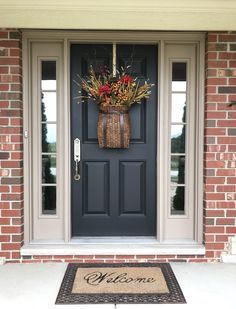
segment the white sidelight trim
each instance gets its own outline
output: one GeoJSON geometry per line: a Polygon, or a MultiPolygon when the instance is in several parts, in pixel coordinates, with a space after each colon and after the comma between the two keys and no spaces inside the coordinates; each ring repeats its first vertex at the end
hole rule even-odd
{"type": "MultiPolygon", "coordinates": [[[[200,44],[197,42],[173,42],[169,40],[164,42],[163,53],[163,57],[164,67],[161,73],[163,76],[163,88],[161,87],[163,94],[160,104],[163,110],[160,113],[160,121],[164,122],[160,129],[160,134],[163,138],[160,142],[160,151],[162,156],[159,163],[160,175],[160,179],[159,183],[162,183],[163,191],[160,191],[160,204],[164,205],[162,210],[163,212],[162,218],[163,230],[160,241],[166,242],[172,242],[186,240],[199,242],[199,230],[201,226],[198,221],[198,216],[202,217],[202,204],[201,206],[202,197],[199,190],[201,183],[203,166],[202,165],[203,141],[198,130],[203,127],[203,110],[199,98],[202,95],[199,90],[203,87],[199,78],[202,73],[200,58],[200,44]],[[172,89],[172,68],[173,64],[181,63],[186,65],[186,90],[182,90],[172,89]],[[171,157],[180,157],[185,158],[184,182],[171,182],[171,157]],[[185,143],[184,152],[180,149],[180,153],[171,150],[171,128],[178,126],[185,126],[184,145],[185,143]],[[173,210],[171,211],[171,194],[174,188],[184,188],[185,192],[184,205],[184,211],[180,212],[173,210]],[[177,103],[171,96],[180,95],[186,96],[186,106],[185,119],[172,120],[172,113],[177,103]]],[[[183,135],[183,130],[182,133],[179,137],[183,135]]]]}

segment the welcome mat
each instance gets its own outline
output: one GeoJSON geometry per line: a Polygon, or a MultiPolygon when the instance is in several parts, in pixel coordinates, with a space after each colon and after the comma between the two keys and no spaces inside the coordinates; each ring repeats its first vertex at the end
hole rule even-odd
{"type": "Polygon", "coordinates": [[[126,303],[186,303],[185,299],[169,263],[164,263],[152,264],[148,263],[116,264],[87,264],[69,263],[57,297],[56,304],[84,304],[107,303],[121,304],[126,303]]]}

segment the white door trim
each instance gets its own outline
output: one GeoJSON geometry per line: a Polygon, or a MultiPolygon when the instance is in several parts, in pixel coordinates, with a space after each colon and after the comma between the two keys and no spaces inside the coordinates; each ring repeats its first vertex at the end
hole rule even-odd
{"type": "MultiPolygon", "coordinates": [[[[64,235],[63,244],[69,244],[73,241],[71,240],[70,195],[70,123],[70,82],[69,78],[70,74],[70,44],[75,42],[86,43],[90,42],[94,43],[99,42],[108,43],[115,41],[123,43],[158,44],[159,48],[158,95],[158,109],[157,174],[157,184],[159,184],[157,191],[157,232],[156,245],[163,244],[164,232],[163,222],[166,189],[162,180],[164,171],[162,161],[165,155],[162,150],[166,142],[165,125],[163,121],[165,94],[164,68],[165,44],[170,43],[174,43],[185,44],[192,43],[196,44],[198,66],[202,69],[198,72],[197,81],[197,89],[199,89],[197,97],[196,143],[199,145],[198,150],[196,166],[196,185],[195,223],[196,235],[194,240],[191,244],[199,245],[202,244],[202,234],[203,218],[202,211],[203,207],[202,203],[203,181],[203,140],[204,98],[204,33],[178,33],[125,31],[78,31],[74,32],[66,31],[48,31],[23,31],[23,67],[24,91],[23,95],[24,107],[24,130],[28,131],[29,138],[24,138],[24,175],[25,197],[25,222],[24,226],[25,246],[33,244],[32,209],[32,173],[31,168],[32,160],[31,137],[31,108],[30,104],[31,88],[31,75],[30,68],[31,42],[60,42],[63,46],[64,56],[63,60],[64,76],[62,77],[64,81],[64,107],[62,124],[64,135],[63,164],[64,168],[61,172],[63,179],[63,184],[61,186],[64,208],[62,214],[64,218],[64,235]]],[[[50,240],[49,244],[54,244],[50,240]]],[[[177,241],[176,244],[182,244],[177,241]]]]}

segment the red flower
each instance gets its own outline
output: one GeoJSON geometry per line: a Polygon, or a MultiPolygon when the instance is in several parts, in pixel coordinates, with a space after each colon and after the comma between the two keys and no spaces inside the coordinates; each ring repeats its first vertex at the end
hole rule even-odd
{"type": "Polygon", "coordinates": [[[111,88],[107,85],[103,85],[99,87],[99,94],[101,95],[106,94],[110,94],[111,92],[111,88]]]}
{"type": "Polygon", "coordinates": [[[125,84],[132,83],[133,82],[133,78],[129,75],[123,75],[125,76],[121,77],[120,82],[125,84]]]}

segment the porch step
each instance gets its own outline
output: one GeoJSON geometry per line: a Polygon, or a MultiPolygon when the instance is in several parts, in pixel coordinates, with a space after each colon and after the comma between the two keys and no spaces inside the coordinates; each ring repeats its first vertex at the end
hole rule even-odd
{"type": "Polygon", "coordinates": [[[102,242],[98,243],[86,241],[79,240],[69,244],[34,244],[24,245],[21,249],[21,255],[88,255],[92,254],[97,255],[105,254],[120,255],[141,255],[145,254],[150,255],[167,255],[171,254],[180,255],[205,255],[205,247],[202,245],[184,244],[186,245],[161,245],[157,243],[149,242],[131,243],[127,242],[121,243],[120,242],[116,243],[115,242],[111,243],[102,242]]]}

